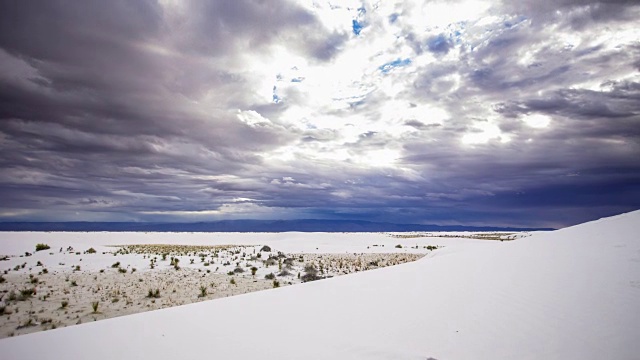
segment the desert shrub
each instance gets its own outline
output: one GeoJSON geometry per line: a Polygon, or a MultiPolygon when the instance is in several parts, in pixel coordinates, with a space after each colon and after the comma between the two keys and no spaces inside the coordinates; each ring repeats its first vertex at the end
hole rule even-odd
{"type": "Polygon", "coordinates": [[[267,266],[271,266],[276,264],[277,263],[275,259],[273,258],[269,258],[263,263],[267,266]]]}
{"type": "Polygon", "coordinates": [[[321,279],[322,278],[318,276],[318,271],[316,266],[312,263],[307,263],[304,268],[305,273],[302,277],[301,275],[301,280],[304,282],[313,281],[321,279]]]}
{"type": "Polygon", "coordinates": [[[21,290],[20,291],[20,296],[18,299],[18,300],[23,301],[27,299],[32,297],[36,292],[35,288],[29,288],[21,290]]]}
{"type": "Polygon", "coordinates": [[[430,245],[426,247],[428,251],[429,250],[431,251],[434,250],[435,250],[439,247],[430,245]]]}
{"type": "Polygon", "coordinates": [[[277,288],[280,287],[280,282],[277,280],[273,280],[273,288],[277,288]]]}
{"type": "Polygon", "coordinates": [[[127,269],[123,268],[119,268],[118,271],[121,273],[127,273],[127,269]]]}
{"type": "Polygon", "coordinates": [[[160,291],[159,289],[155,289],[155,291],[152,289],[150,289],[149,288],[147,297],[150,298],[160,298],[160,291]]]}
{"type": "Polygon", "coordinates": [[[131,273],[134,273],[137,269],[136,268],[132,268],[131,271],[131,273]]]}
{"type": "Polygon", "coordinates": [[[71,286],[77,286],[77,284],[76,280],[72,280],[71,282],[71,286]]]}
{"type": "Polygon", "coordinates": [[[9,301],[13,301],[17,300],[17,296],[14,290],[11,290],[8,295],[8,299],[9,301]]]}
{"type": "Polygon", "coordinates": [[[231,275],[229,276],[236,274],[232,271],[230,271],[226,274],[229,275],[231,275]]]}
{"type": "Polygon", "coordinates": [[[262,252],[271,252],[272,250],[269,246],[265,245],[259,250],[262,252]]]}
{"type": "Polygon", "coordinates": [[[113,266],[110,267],[115,268],[119,268],[120,266],[120,262],[117,262],[111,265],[113,266]]]}
{"type": "Polygon", "coordinates": [[[4,283],[6,280],[1,274],[0,277],[0,283],[4,283]]]}
{"type": "Polygon", "coordinates": [[[394,247],[397,248],[402,248],[402,245],[400,244],[398,244],[394,247]]]}
{"type": "Polygon", "coordinates": [[[44,274],[48,274],[48,269],[44,268],[43,267],[42,273],[44,274]]]}
{"type": "Polygon", "coordinates": [[[240,267],[236,267],[233,271],[235,273],[243,273],[245,270],[240,267]]]}
{"type": "Polygon", "coordinates": [[[202,265],[204,266],[208,266],[211,264],[208,262],[206,262],[202,265]]]}
{"type": "Polygon", "coordinates": [[[96,313],[99,305],[99,301],[95,301],[91,303],[93,311],[93,313],[96,313]]]}
{"type": "Polygon", "coordinates": [[[41,261],[37,261],[36,266],[43,266],[42,262],[41,261]]]}
{"type": "Polygon", "coordinates": [[[30,283],[35,284],[37,284],[39,281],[40,280],[36,277],[32,277],[30,280],[30,283]]]}
{"type": "Polygon", "coordinates": [[[255,277],[256,271],[257,273],[258,268],[254,266],[255,267],[251,267],[251,269],[250,269],[253,277],[254,275],[255,277]]]}
{"type": "Polygon", "coordinates": [[[286,276],[290,276],[292,274],[286,269],[282,270],[278,275],[280,277],[286,276]]]}
{"type": "Polygon", "coordinates": [[[200,288],[200,293],[198,297],[205,297],[207,294],[207,289],[206,285],[201,285],[200,288]]]}
{"type": "Polygon", "coordinates": [[[87,250],[86,251],[87,254],[92,254],[96,253],[96,250],[92,247],[87,250]]]}
{"type": "Polygon", "coordinates": [[[230,284],[235,285],[236,283],[235,279],[233,278],[230,279],[230,284]]]}
{"type": "Polygon", "coordinates": [[[268,273],[270,274],[265,275],[265,279],[270,280],[275,279],[275,275],[272,273],[268,273]]]}
{"type": "Polygon", "coordinates": [[[46,244],[41,243],[37,243],[39,244],[36,244],[35,251],[40,251],[50,249],[50,246],[46,244]]]}
{"type": "Polygon", "coordinates": [[[5,314],[6,306],[2,305],[4,306],[0,306],[0,315],[4,315],[5,314]]]}

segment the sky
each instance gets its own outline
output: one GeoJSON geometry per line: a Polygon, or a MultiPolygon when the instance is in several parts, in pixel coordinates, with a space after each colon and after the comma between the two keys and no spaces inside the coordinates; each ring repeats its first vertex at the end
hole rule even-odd
{"type": "Polygon", "coordinates": [[[640,208],[640,15],[637,1],[542,0],[504,1],[360,1],[288,0],[180,1],[176,0],[102,1],[0,1],[0,221],[209,221],[235,219],[352,219],[398,223],[549,227],[561,227],[640,208]]]}

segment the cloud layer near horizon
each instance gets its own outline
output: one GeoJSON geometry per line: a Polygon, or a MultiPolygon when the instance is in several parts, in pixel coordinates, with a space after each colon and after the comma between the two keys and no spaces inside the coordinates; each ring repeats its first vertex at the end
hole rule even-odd
{"type": "Polygon", "coordinates": [[[29,220],[144,221],[195,221],[243,218],[271,219],[318,218],[471,225],[563,226],[640,207],[640,31],[636,23],[640,9],[633,1],[540,1],[505,3],[474,1],[340,1],[340,6],[326,1],[87,1],[50,1],[0,3],[0,221],[29,220]]]}

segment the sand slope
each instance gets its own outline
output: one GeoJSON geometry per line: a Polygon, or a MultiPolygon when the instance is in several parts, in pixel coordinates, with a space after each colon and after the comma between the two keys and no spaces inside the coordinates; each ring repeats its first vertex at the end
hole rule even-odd
{"type": "Polygon", "coordinates": [[[453,246],[438,250],[417,262],[294,286],[210,301],[1,340],[0,351],[5,359],[174,359],[178,358],[263,359],[623,359],[638,359],[640,349],[640,211],[538,235],[512,242],[492,242],[477,246],[453,246]]]}

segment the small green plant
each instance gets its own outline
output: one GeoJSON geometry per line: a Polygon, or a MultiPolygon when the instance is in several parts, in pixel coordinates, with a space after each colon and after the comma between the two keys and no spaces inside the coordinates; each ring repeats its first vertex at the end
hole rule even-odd
{"type": "Polygon", "coordinates": [[[35,249],[36,252],[39,251],[50,249],[50,246],[46,244],[41,243],[37,243],[35,249]]]}
{"type": "Polygon", "coordinates": [[[97,313],[97,310],[99,305],[99,301],[95,301],[91,303],[93,311],[93,313],[97,313]]]}
{"type": "Polygon", "coordinates": [[[61,302],[61,308],[63,308],[63,309],[67,307],[69,303],[67,302],[69,301],[64,300],[62,301],[61,302]]]}
{"type": "Polygon", "coordinates": [[[155,291],[152,289],[150,289],[149,288],[147,297],[150,298],[160,298],[160,291],[159,289],[155,289],[155,291]]]}
{"type": "Polygon", "coordinates": [[[96,253],[96,250],[92,247],[87,250],[86,251],[87,254],[92,254],[96,253]]]}
{"type": "Polygon", "coordinates": [[[205,297],[207,294],[207,286],[203,285],[201,285],[200,288],[200,293],[198,297],[205,297]]]}
{"type": "Polygon", "coordinates": [[[76,265],[74,271],[80,271],[81,269],[82,268],[78,265],[76,265]]]}
{"type": "Polygon", "coordinates": [[[250,269],[253,277],[254,276],[255,276],[258,269],[258,268],[254,266],[255,267],[251,267],[251,269],[250,269]]]}
{"type": "Polygon", "coordinates": [[[235,285],[236,283],[235,279],[233,278],[230,279],[230,284],[235,285]]]}
{"type": "Polygon", "coordinates": [[[277,288],[280,287],[280,282],[277,280],[273,280],[273,288],[277,288]]]}

